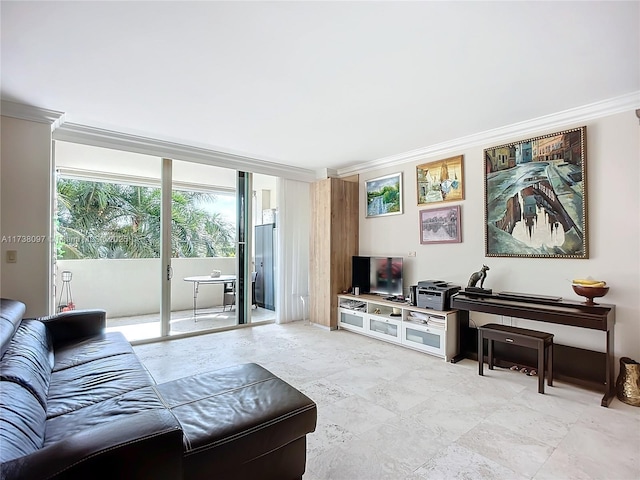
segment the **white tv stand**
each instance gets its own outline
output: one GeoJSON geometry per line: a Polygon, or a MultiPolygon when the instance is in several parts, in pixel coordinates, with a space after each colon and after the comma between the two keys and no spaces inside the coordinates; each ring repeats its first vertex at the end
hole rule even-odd
{"type": "Polygon", "coordinates": [[[443,358],[447,361],[451,361],[458,353],[458,336],[457,311],[436,311],[413,306],[409,304],[386,300],[382,297],[374,295],[360,295],[340,294],[338,298],[338,328],[366,335],[414,349],[443,358]],[[399,309],[399,314],[393,314],[393,309],[399,309]]]}

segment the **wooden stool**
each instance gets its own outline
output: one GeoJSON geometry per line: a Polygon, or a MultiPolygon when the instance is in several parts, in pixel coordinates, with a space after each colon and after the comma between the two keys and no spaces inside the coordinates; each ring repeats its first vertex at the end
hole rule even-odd
{"type": "Polygon", "coordinates": [[[545,371],[547,374],[547,384],[552,387],[553,377],[553,371],[552,367],[553,359],[553,334],[532,330],[497,324],[487,324],[478,328],[478,351],[479,375],[483,375],[484,351],[483,338],[488,339],[488,361],[489,369],[492,370],[494,365],[493,350],[493,342],[497,341],[514,345],[537,349],[537,356],[538,392],[544,394],[544,381],[545,371]]]}

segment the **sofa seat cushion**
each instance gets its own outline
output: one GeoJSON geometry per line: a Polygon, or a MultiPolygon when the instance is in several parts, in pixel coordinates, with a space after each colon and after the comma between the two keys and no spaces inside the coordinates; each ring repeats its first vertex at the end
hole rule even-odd
{"type": "Polygon", "coordinates": [[[106,400],[128,392],[155,384],[151,376],[139,361],[137,357],[133,354],[122,354],[98,359],[61,370],[52,373],[47,406],[47,418],[65,414],[106,400]]]}
{"type": "Polygon", "coordinates": [[[153,385],[131,391],[65,414],[52,417],[46,420],[44,446],[50,445],[82,432],[89,431],[103,425],[126,420],[141,412],[153,410],[165,410],[165,407],[153,385]]]}
{"type": "Polygon", "coordinates": [[[231,367],[158,385],[158,391],[183,428],[185,456],[184,464],[185,478],[208,478],[235,466],[250,462],[259,457],[291,443],[315,430],[317,412],[315,403],[305,395],[257,364],[246,364],[231,367]]]}
{"type": "Polygon", "coordinates": [[[31,392],[46,410],[47,398],[54,359],[49,335],[43,323],[35,320],[23,320],[17,330],[0,362],[0,380],[17,383],[31,392]]]}
{"type": "Polygon", "coordinates": [[[45,410],[36,397],[28,390],[16,383],[1,380],[0,385],[0,463],[1,463],[33,453],[42,447],[45,434],[45,410]]]}
{"type": "Polygon", "coordinates": [[[124,354],[132,354],[133,350],[130,344],[120,331],[105,333],[81,340],[72,344],[68,344],[55,350],[55,362],[53,367],[53,371],[57,371],[72,367],[99,359],[124,354]]]}

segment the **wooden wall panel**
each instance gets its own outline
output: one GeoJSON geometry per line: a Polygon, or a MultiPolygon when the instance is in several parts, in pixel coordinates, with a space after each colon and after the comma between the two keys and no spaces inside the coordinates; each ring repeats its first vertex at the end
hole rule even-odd
{"type": "Polygon", "coordinates": [[[310,322],[333,329],[337,328],[337,294],[351,287],[351,257],[358,254],[359,239],[358,234],[358,216],[359,212],[358,195],[358,183],[335,178],[328,178],[314,183],[311,187],[312,219],[310,247],[310,322]]]}

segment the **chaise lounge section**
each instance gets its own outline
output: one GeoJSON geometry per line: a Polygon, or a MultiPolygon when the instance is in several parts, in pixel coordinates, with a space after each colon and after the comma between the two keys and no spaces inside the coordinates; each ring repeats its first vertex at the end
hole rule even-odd
{"type": "Polygon", "coordinates": [[[6,479],[69,479],[92,478],[99,471],[104,478],[149,479],[189,479],[220,478],[249,479],[298,479],[304,474],[306,459],[306,435],[315,430],[317,415],[316,404],[296,389],[257,364],[239,365],[158,385],[136,356],[131,346],[119,332],[105,332],[106,316],[103,310],[73,311],[39,319],[22,319],[26,308],[21,302],[2,298],[0,306],[0,444],[1,478],[6,479]]]}

